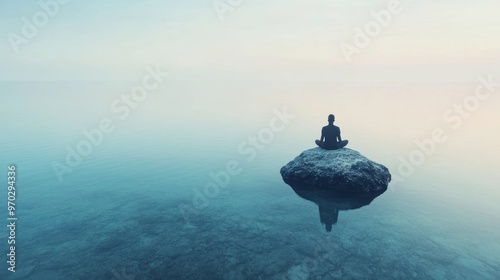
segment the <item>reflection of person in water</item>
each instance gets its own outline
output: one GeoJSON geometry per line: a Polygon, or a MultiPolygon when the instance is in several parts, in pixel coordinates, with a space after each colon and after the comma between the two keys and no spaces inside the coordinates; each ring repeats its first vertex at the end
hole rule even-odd
{"type": "Polygon", "coordinates": [[[324,223],[327,232],[331,232],[332,230],[332,225],[336,224],[338,220],[339,213],[339,209],[333,205],[331,205],[323,203],[324,204],[318,204],[319,208],[320,216],[320,220],[323,225],[324,223]]]}
{"type": "Polygon", "coordinates": [[[348,140],[342,140],[341,135],[340,128],[332,124],[335,122],[335,116],[331,113],[328,118],[329,125],[322,128],[321,138],[320,140],[316,140],[316,144],[321,148],[328,150],[333,150],[345,147],[348,143],[348,140]]]}

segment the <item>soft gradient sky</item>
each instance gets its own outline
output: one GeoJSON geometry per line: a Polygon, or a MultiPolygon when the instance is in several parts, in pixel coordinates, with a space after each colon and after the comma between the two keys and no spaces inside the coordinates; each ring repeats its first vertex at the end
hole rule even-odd
{"type": "Polygon", "coordinates": [[[401,1],[404,11],[393,17],[391,24],[348,64],[338,47],[341,42],[353,43],[354,27],[362,27],[372,19],[371,12],[386,9],[388,0],[350,1],[289,0],[245,1],[231,12],[226,13],[224,22],[220,20],[210,0],[193,0],[173,1],[147,0],[71,1],[60,8],[60,12],[26,45],[16,54],[11,47],[8,36],[11,32],[20,33],[23,17],[31,18],[40,8],[36,1],[0,1],[0,80],[134,80],[141,76],[147,64],[161,64],[181,80],[227,80],[294,81],[298,80],[349,81],[475,81],[479,74],[496,73],[500,60],[500,37],[498,33],[500,25],[500,2],[495,0],[461,1],[439,0],[401,1]]]}

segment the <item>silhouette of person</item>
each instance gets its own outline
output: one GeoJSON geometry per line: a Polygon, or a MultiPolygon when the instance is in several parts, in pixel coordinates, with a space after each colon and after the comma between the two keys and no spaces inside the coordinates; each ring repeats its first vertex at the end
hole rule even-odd
{"type": "Polygon", "coordinates": [[[339,209],[334,204],[330,205],[326,203],[319,203],[318,206],[319,206],[320,218],[321,223],[325,225],[325,228],[327,232],[331,232],[332,230],[332,226],[338,222],[339,213],[339,209]]]}
{"type": "Polygon", "coordinates": [[[339,149],[344,147],[348,144],[348,140],[342,140],[340,128],[332,124],[335,122],[335,116],[331,113],[328,118],[329,125],[322,128],[321,136],[321,140],[316,140],[315,142],[320,148],[328,150],[334,150],[339,149]]]}

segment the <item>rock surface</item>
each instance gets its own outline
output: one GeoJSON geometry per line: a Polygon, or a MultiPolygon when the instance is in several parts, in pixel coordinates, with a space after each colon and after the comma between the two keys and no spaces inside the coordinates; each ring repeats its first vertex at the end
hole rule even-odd
{"type": "Polygon", "coordinates": [[[326,150],[319,148],[314,148],[303,152],[292,161],[282,168],[280,172],[285,182],[290,185],[298,187],[315,187],[337,191],[340,193],[353,194],[379,194],[385,192],[391,179],[391,175],[388,169],[384,166],[368,159],[355,150],[344,148],[336,150],[326,150]]]}

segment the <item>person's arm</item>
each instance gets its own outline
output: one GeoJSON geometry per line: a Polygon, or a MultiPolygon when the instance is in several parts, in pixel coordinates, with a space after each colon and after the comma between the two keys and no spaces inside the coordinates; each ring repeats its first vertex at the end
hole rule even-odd
{"type": "Polygon", "coordinates": [[[342,141],[340,128],[339,127],[338,134],[338,142],[341,142],[342,141]]]}
{"type": "Polygon", "coordinates": [[[321,135],[320,142],[324,142],[325,137],[324,132],[324,127],[321,132],[321,135]]]}

